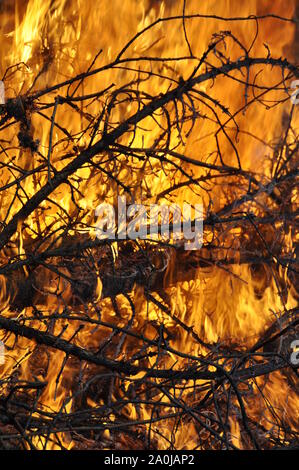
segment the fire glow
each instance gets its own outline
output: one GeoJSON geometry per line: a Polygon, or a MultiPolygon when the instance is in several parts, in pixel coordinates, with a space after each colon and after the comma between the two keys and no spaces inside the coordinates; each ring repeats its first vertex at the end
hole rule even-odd
{"type": "Polygon", "coordinates": [[[3,351],[0,369],[0,445],[2,449],[122,449],[197,450],[294,448],[298,443],[299,408],[297,359],[298,327],[298,170],[299,150],[298,61],[298,13],[295,1],[251,0],[244,2],[181,0],[14,0],[2,0],[0,7],[1,56],[0,119],[0,302],[0,344],[3,351]],[[147,209],[166,207],[148,232],[147,209]],[[143,207],[140,221],[126,219],[143,207]],[[128,210],[125,198],[140,205],[128,210]],[[112,215],[105,219],[105,207],[112,215]]]}

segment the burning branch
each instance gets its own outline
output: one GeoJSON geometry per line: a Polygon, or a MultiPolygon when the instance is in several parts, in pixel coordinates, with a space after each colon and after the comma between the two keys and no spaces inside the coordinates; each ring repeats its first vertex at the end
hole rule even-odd
{"type": "Polygon", "coordinates": [[[268,21],[278,22],[287,31],[297,22],[273,13],[239,18],[186,13],[188,5],[183,1],[183,13],[158,18],[140,30],[123,46],[112,61],[103,49],[95,53],[92,61],[81,70],[52,75],[57,64],[63,60],[45,29],[49,49],[40,53],[38,68],[33,68],[33,49],[26,60],[8,66],[3,78],[9,96],[0,109],[1,188],[0,279],[2,287],[0,325],[6,356],[0,381],[0,447],[5,448],[126,448],[128,441],[133,448],[254,448],[294,448],[298,441],[297,423],[290,410],[295,409],[297,365],[291,362],[291,344],[298,336],[298,112],[290,100],[293,80],[299,77],[297,61],[273,55],[270,46],[259,47],[259,30],[268,21]],[[106,201],[115,207],[118,195],[126,195],[132,203],[153,204],[203,201],[203,243],[200,249],[185,251],[186,238],[174,241],[175,219],[169,220],[169,239],[162,238],[161,219],[156,239],[151,238],[149,226],[146,239],[97,239],[95,209],[99,202],[106,201]],[[160,33],[180,21],[183,39],[187,54],[176,55],[168,44],[169,55],[160,54],[160,33]],[[213,20],[216,33],[199,49],[190,35],[188,25],[213,20]],[[216,28],[218,21],[257,25],[254,39],[249,45],[235,32],[216,28]],[[276,121],[268,135],[259,131],[260,116],[250,125],[256,113],[276,121]],[[272,390],[279,382],[289,398],[286,412],[272,390]],[[180,441],[179,427],[191,429],[190,442],[180,441]],[[153,51],[154,56],[136,52],[141,47],[153,51]],[[22,86],[16,86],[22,76],[22,86]]]}

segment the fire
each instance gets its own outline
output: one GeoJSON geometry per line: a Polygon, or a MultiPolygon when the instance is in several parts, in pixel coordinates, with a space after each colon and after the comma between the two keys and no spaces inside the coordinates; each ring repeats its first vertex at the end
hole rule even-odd
{"type": "MultiPolygon", "coordinates": [[[[279,140],[287,128],[287,117],[293,111],[293,128],[298,128],[298,111],[293,110],[285,92],[281,68],[261,64],[199,83],[189,95],[189,109],[184,109],[181,102],[169,106],[167,114],[161,111],[143,118],[137,129],[128,128],[107,151],[99,152],[75,170],[19,221],[17,228],[0,254],[3,268],[16,261],[21,265],[10,278],[1,274],[1,316],[26,322],[30,327],[114,360],[126,362],[142,370],[126,378],[115,376],[106,368],[76,357],[60,348],[50,347],[2,330],[0,339],[5,343],[6,361],[0,368],[2,393],[8,393],[14,381],[40,382],[29,394],[31,402],[36,401],[32,421],[62,415],[49,431],[32,433],[30,440],[32,447],[52,449],[98,446],[103,448],[126,447],[130,428],[135,436],[147,435],[147,446],[162,449],[198,449],[216,445],[209,433],[219,419],[208,398],[206,409],[201,415],[186,410],[197,410],[211,382],[208,378],[186,379],[171,386],[162,378],[149,378],[148,370],[184,370],[193,358],[203,357],[207,362],[205,372],[215,373],[236,368],[277,318],[297,307],[296,286],[274,254],[275,264],[244,261],[241,252],[257,258],[280,243],[284,247],[286,259],[294,252],[298,238],[289,226],[278,239],[281,222],[276,221],[261,234],[254,222],[247,224],[247,233],[239,226],[224,228],[222,233],[207,225],[204,230],[204,246],[212,245],[217,248],[216,260],[197,266],[191,279],[178,279],[176,259],[167,252],[162,286],[148,296],[143,287],[133,285],[130,295],[104,296],[107,286],[101,276],[101,262],[134,273],[134,264],[127,266],[117,242],[99,252],[89,247],[87,260],[79,261],[67,251],[76,244],[95,242],[94,210],[101,201],[116,205],[118,193],[129,195],[132,202],[192,204],[202,201],[206,218],[211,212],[223,218],[222,209],[242,197],[242,187],[235,183],[241,177],[258,192],[255,204],[249,199],[236,207],[234,215],[248,211],[258,218],[270,215],[268,209],[281,196],[268,188],[273,176],[272,155],[279,150],[279,140]],[[94,412],[90,428],[101,417],[101,443],[79,423],[72,434],[66,420],[81,411],[94,412]],[[207,165],[223,165],[226,170],[207,183],[207,165]],[[167,135],[163,130],[168,120],[174,120],[179,115],[177,128],[167,135]],[[170,153],[154,152],[167,138],[170,153]],[[64,252],[66,264],[58,264],[55,251],[64,252]],[[41,255],[32,269],[28,252],[41,255]],[[257,90],[244,86],[242,79],[255,84],[257,90]],[[217,366],[208,362],[214,353],[218,355],[217,366]],[[218,112],[225,132],[219,132],[219,122],[214,112],[218,112]],[[247,177],[250,172],[260,183],[258,187],[247,177]],[[232,265],[220,264],[222,258],[235,260],[232,265]],[[186,184],[188,174],[199,186],[186,184]],[[234,173],[227,184],[225,175],[233,169],[234,173]],[[48,259],[41,257],[46,251],[55,253],[48,259]],[[225,355],[231,345],[233,352],[231,360],[225,355]],[[114,429],[119,421],[123,426],[116,435],[114,429]],[[127,145],[131,148],[130,156],[122,150],[127,145]],[[158,354],[155,343],[158,337],[161,349],[158,354]],[[217,155],[216,137],[222,156],[217,155]],[[192,110],[196,98],[201,105],[192,110]],[[30,300],[23,305],[26,292],[30,300]],[[147,339],[146,349],[140,338],[147,339]],[[183,113],[190,114],[183,123],[183,113]],[[89,392],[87,384],[98,393],[89,392]],[[242,175],[236,173],[241,165],[242,175]]],[[[1,12],[1,50],[0,61],[9,113],[0,130],[1,158],[1,222],[4,228],[31,198],[56,181],[57,175],[100,140],[103,134],[111,132],[155,98],[188,80],[212,41],[218,43],[208,56],[208,64],[218,68],[226,54],[232,63],[245,58],[244,43],[251,57],[286,57],[292,62],[295,30],[294,23],[273,17],[244,21],[239,18],[272,14],[287,18],[294,17],[295,1],[252,1],[239,3],[237,8],[228,2],[186,2],[186,19],[182,21],[183,1],[136,1],[29,0],[15,3],[15,9],[6,1],[1,12]],[[222,18],[239,17],[238,21],[226,21],[222,18]],[[16,197],[16,179],[20,188],[16,197]]],[[[247,382],[235,379],[243,398],[249,426],[259,425],[260,439],[269,438],[273,447],[276,439],[292,439],[274,424],[274,413],[294,434],[298,425],[298,400],[292,378],[284,371],[270,371],[267,378],[262,375],[247,382]]],[[[228,436],[220,433],[222,447],[228,441],[236,448],[252,448],[253,442],[242,431],[242,412],[235,394],[228,405],[228,436]]],[[[298,188],[291,189],[290,206],[294,212],[298,207],[298,188]]],[[[220,388],[231,386],[218,381],[216,397],[223,406],[220,388]]],[[[136,246],[126,256],[133,259],[138,250],[136,246]]],[[[207,64],[203,64],[200,73],[205,73],[207,64]]],[[[181,258],[188,264],[188,254],[181,258]]]]}

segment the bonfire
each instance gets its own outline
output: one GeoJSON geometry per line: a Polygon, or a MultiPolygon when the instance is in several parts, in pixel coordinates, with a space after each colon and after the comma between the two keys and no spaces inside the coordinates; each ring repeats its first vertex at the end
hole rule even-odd
{"type": "Polygon", "coordinates": [[[177,450],[298,449],[299,429],[298,367],[299,361],[298,199],[299,127],[298,9],[294,0],[236,2],[184,0],[3,0],[0,4],[0,200],[0,448],[26,450],[177,450]]]}

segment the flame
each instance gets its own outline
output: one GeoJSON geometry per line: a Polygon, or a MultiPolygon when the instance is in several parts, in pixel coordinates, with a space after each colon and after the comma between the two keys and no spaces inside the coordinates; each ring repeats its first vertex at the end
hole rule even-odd
{"type": "MultiPolygon", "coordinates": [[[[7,99],[15,99],[27,92],[34,93],[76,76],[89,69],[103,68],[101,73],[70,85],[69,93],[89,95],[108,88],[118,89],[142,75],[139,91],[151,97],[167,91],[171,83],[162,76],[178,81],[192,75],[195,61],[188,58],[188,50],[180,20],[158,24],[144,34],[123,53],[134,60],[115,67],[105,68],[135,33],[144,29],[159,18],[182,15],[182,1],[152,1],[136,2],[132,0],[99,1],[81,0],[29,0],[25,2],[15,1],[15,11],[5,10],[1,13],[1,47],[0,66],[2,73],[12,66],[4,79],[7,99]],[[139,57],[183,57],[173,62],[155,64],[150,61],[138,61],[139,57]],[[150,67],[158,73],[147,80],[150,67]]],[[[292,288],[285,299],[279,293],[275,277],[264,272],[260,278],[248,264],[239,263],[226,271],[216,266],[199,269],[194,280],[178,282],[166,288],[171,314],[160,309],[158,304],[148,303],[137,286],[133,292],[135,312],[132,328],[150,340],[155,338],[158,324],[169,331],[173,348],[186,354],[208,356],[208,350],[194,339],[189,331],[178,329],[176,317],[208,344],[238,344],[250,349],[274,319],[273,312],[281,312],[296,307],[296,299],[292,288]]],[[[34,113],[27,124],[27,130],[32,139],[29,146],[21,148],[15,131],[9,126],[5,131],[5,141],[10,143],[7,163],[14,156],[14,170],[3,167],[1,171],[1,185],[7,185],[20,175],[19,168],[32,173],[22,183],[23,191],[16,200],[14,188],[8,188],[1,200],[1,220],[6,221],[12,207],[13,215],[60,170],[89,144],[83,121],[100,114],[105,104],[105,98],[92,101],[86,113],[79,107],[74,120],[74,108],[66,104],[55,108],[46,106],[62,91],[54,91],[39,101],[45,106],[41,113],[34,113]],[[50,125],[53,114],[60,127],[50,125]],[[65,130],[77,138],[69,140],[65,130]]],[[[91,166],[85,165],[72,178],[78,193],[74,196],[66,183],[60,185],[19,227],[12,240],[16,245],[14,254],[21,262],[25,257],[25,246],[29,241],[44,238],[44,247],[50,246],[49,231],[62,236],[66,223],[66,214],[76,222],[67,235],[94,238],[93,210],[101,202],[115,203],[116,186],[94,172],[91,166]]],[[[78,375],[78,361],[66,360],[63,351],[35,349],[29,340],[19,337],[16,345],[13,336],[2,333],[8,354],[4,365],[0,365],[0,373],[4,378],[17,369],[21,380],[31,380],[33,375],[48,383],[38,399],[43,411],[71,413],[76,405],[72,390],[78,375]],[[63,372],[57,381],[57,373],[60,368],[63,372]]],[[[102,321],[125,328],[132,314],[128,299],[118,300],[119,319],[115,313],[110,299],[101,299],[103,286],[98,277],[93,301],[84,307],[72,304],[72,290],[68,280],[69,270],[61,269],[63,276],[41,266],[37,272],[34,287],[37,298],[36,309],[46,315],[62,315],[67,305],[71,314],[81,316],[87,312],[90,318],[96,319],[100,308],[102,321]]],[[[257,105],[248,106],[245,113],[238,115],[238,152],[241,157],[243,170],[258,172],[266,185],[271,179],[268,142],[275,142],[280,135],[284,114],[291,106],[287,104],[271,109],[271,119],[267,115],[267,109],[257,105]],[[250,139],[249,135],[257,135],[259,139],[250,139]]],[[[252,419],[261,422],[266,433],[272,428],[271,416],[257,400],[259,386],[264,386],[264,394],[281,418],[294,428],[299,421],[291,417],[298,408],[298,400],[281,372],[270,373],[268,384],[261,377],[252,386],[252,395],[248,400],[252,419]]],[[[284,56],[291,51],[294,39],[294,25],[285,22],[276,27],[276,19],[270,18],[259,23],[258,37],[255,42],[256,21],[233,21],[229,25],[232,34],[248,45],[253,43],[251,55],[260,57],[266,54],[264,43],[268,44],[274,57],[284,56]]],[[[153,203],[156,196],[169,188],[170,167],[161,168],[160,162],[152,156],[148,166],[136,160],[134,173],[126,162],[126,157],[122,154],[117,161],[118,180],[133,188],[133,199],[153,203]]],[[[189,0],[187,4],[187,14],[234,16],[262,15],[271,12],[288,18],[294,14],[295,2],[272,2],[252,0],[234,6],[229,2],[199,2],[189,0]]],[[[212,138],[219,124],[208,120],[196,122],[190,137],[171,135],[171,146],[184,155],[213,162],[215,142],[212,138]]],[[[177,449],[195,449],[206,436],[192,423],[176,422],[176,418],[169,417],[151,428],[159,449],[167,449],[173,438],[177,449]],[[175,423],[175,439],[171,434],[175,423]]],[[[187,33],[194,57],[201,57],[215,32],[227,30],[228,24],[224,20],[191,18],[187,22],[187,33]]],[[[199,86],[199,90],[228,105],[232,114],[244,105],[244,86],[223,77],[215,82],[212,91],[206,83],[199,86]]],[[[161,115],[155,121],[149,117],[142,121],[142,128],[120,139],[119,143],[124,145],[133,139],[133,148],[151,148],[160,133],[160,125],[165,117],[161,115]]],[[[75,338],[75,344],[90,349],[109,340],[109,333],[87,325],[75,338]]],[[[149,423],[153,417],[146,403],[135,407],[130,403],[123,408],[123,415],[129,420],[149,423]]],[[[137,111],[137,103],[125,101],[111,110],[110,122],[117,123],[137,111]]],[[[12,293],[1,275],[1,315],[14,318],[17,314],[10,306],[12,293]]],[[[171,201],[182,205],[185,200],[195,205],[199,197],[185,185],[173,192],[171,201]]],[[[134,337],[127,339],[124,347],[108,352],[112,359],[124,359],[140,346],[134,337]]],[[[59,336],[65,326],[63,340],[71,339],[78,328],[62,318],[54,323],[51,333],[59,336]]],[[[237,414],[229,422],[232,444],[238,448],[244,448],[237,414]]],[[[213,187],[214,211],[220,210],[230,191],[219,184],[213,187]]],[[[170,353],[161,359],[161,368],[184,367],[186,359],[170,353]]],[[[36,318],[33,307],[24,306],[18,316],[32,319],[31,326],[46,332],[46,326],[36,318]]],[[[236,166],[236,156],[227,140],[220,138],[225,165],[236,166]]],[[[281,81],[281,70],[268,68],[263,73],[263,81],[273,85],[281,81]]],[[[226,240],[232,253],[238,252],[240,232],[236,229],[226,240]]],[[[56,443],[37,436],[32,443],[38,448],[60,448],[56,443]]],[[[188,389],[195,381],[185,382],[181,397],[190,405],[200,399],[189,395],[188,389]]],[[[228,39],[231,60],[236,60],[244,54],[237,44],[228,39]]],[[[171,412],[174,402],[164,393],[154,399],[171,412]]],[[[56,434],[67,449],[75,446],[68,432],[56,434]]],[[[294,236],[286,232],[284,245],[289,252],[294,248],[294,236]]],[[[193,179],[204,177],[206,171],[200,167],[192,167],[193,179]]],[[[115,386],[110,399],[118,401],[124,392],[115,386]]],[[[209,205],[208,193],[199,189],[205,210],[209,205]]],[[[93,408],[104,406],[104,401],[97,402],[88,397],[88,407],[93,408]]],[[[180,183],[183,177],[178,173],[171,173],[174,185],[180,183]]],[[[113,262],[118,263],[118,246],[115,242],[112,254],[113,262]]],[[[112,434],[107,426],[102,438],[109,443],[112,434]]],[[[294,206],[298,200],[298,187],[291,198],[294,206]]],[[[213,233],[207,230],[204,235],[206,242],[213,238],[213,233]]],[[[156,360],[148,356],[147,367],[153,367],[156,360]]],[[[23,103],[16,100],[15,105],[22,114],[23,103]]],[[[8,262],[7,254],[1,253],[2,263],[8,262]]],[[[205,380],[196,380],[197,387],[205,385],[205,380]]],[[[181,390],[172,389],[173,396],[178,396],[181,390]]],[[[130,393],[130,384],[126,383],[125,393],[130,393]]],[[[160,202],[169,202],[167,196],[162,196],[160,202]]],[[[143,374],[134,376],[134,381],[143,378],[143,374]]],[[[24,266],[25,278],[29,276],[29,270],[24,266]]],[[[190,170],[191,165],[186,163],[183,170],[190,170]]]]}

